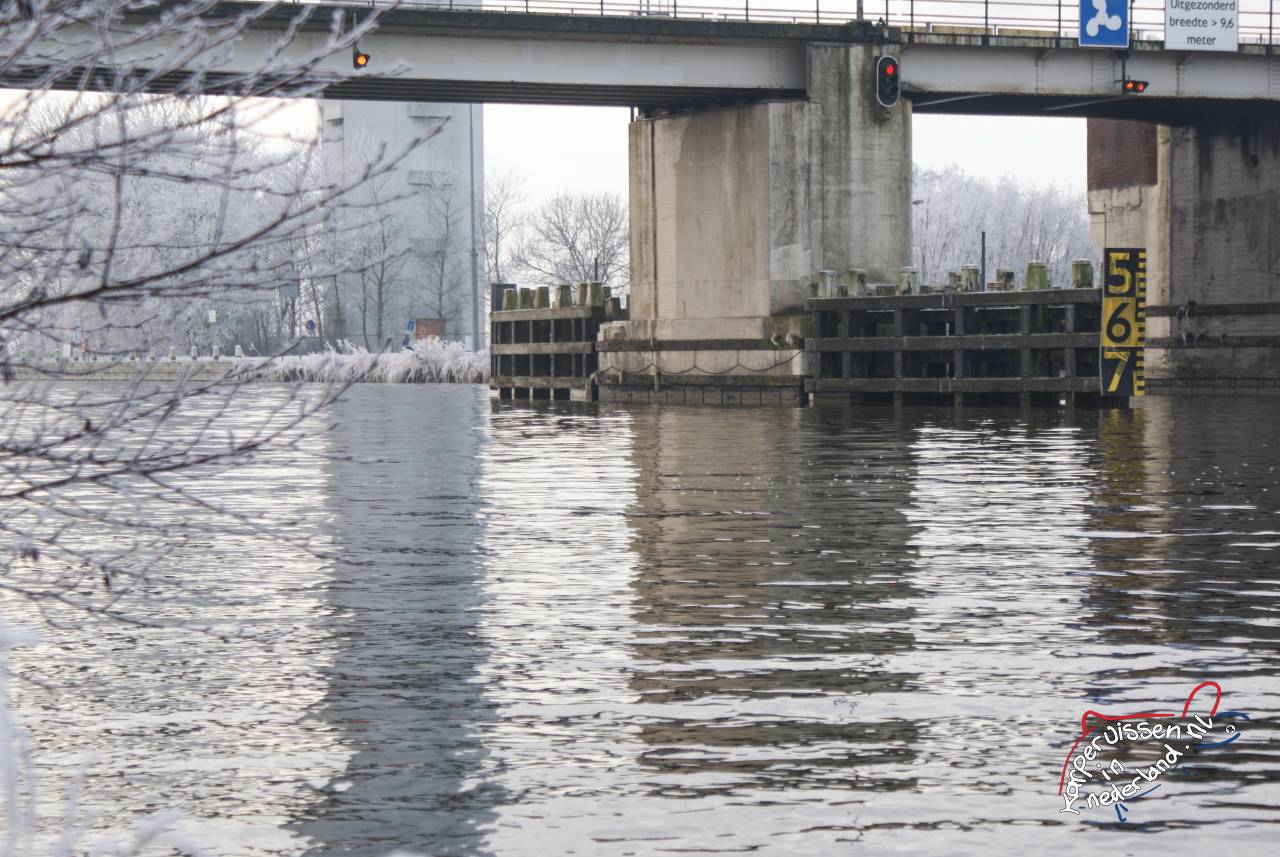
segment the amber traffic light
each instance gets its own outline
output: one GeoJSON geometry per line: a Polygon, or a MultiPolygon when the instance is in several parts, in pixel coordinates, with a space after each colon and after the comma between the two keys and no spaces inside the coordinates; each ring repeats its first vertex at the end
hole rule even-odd
{"type": "Polygon", "coordinates": [[[354,69],[362,69],[368,66],[370,59],[370,54],[361,51],[358,47],[353,47],[353,52],[352,59],[354,69]]]}
{"type": "Polygon", "coordinates": [[[1141,94],[1145,92],[1149,85],[1148,81],[1125,78],[1122,82],[1122,90],[1124,94],[1141,94]]]}

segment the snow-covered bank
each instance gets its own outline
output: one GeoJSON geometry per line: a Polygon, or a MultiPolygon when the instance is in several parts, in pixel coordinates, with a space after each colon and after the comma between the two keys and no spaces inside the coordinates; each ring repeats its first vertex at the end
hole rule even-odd
{"type": "Polygon", "coordinates": [[[462,344],[432,338],[415,343],[414,350],[376,354],[356,347],[325,353],[272,359],[263,366],[258,377],[264,380],[334,383],[364,382],[385,383],[483,383],[486,379],[489,353],[468,351],[462,344]]]}

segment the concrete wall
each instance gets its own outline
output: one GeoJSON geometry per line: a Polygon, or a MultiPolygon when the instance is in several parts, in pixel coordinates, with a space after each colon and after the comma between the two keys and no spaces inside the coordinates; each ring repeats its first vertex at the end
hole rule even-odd
{"type": "MultiPolygon", "coordinates": [[[[1147,298],[1149,305],[1168,305],[1170,301],[1169,259],[1170,253],[1170,191],[1169,176],[1172,129],[1151,123],[1117,120],[1090,119],[1087,126],[1088,198],[1092,238],[1097,247],[1145,247],[1148,252],[1148,275],[1147,298]]],[[[1168,350],[1149,348],[1146,363],[1148,374],[1171,372],[1168,350]]],[[[1166,338],[1169,334],[1170,320],[1166,317],[1149,317],[1147,327],[1148,339],[1166,338]]]]}
{"type": "MultiPolygon", "coordinates": [[[[812,191],[816,161],[814,146],[815,108],[799,102],[771,102],[686,115],[636,121],[630,127],[631,295],[629,306],[632,320],[754,319],[801,310],[818,256],[812,191]]],[[[687,335],[703,325],[685,325],[687,335]]],[[[707,330],[706,336],[734,336],[707,330]]]]}
{"type": "MultiPolygon", "coordinates": [[[[1217,112],[1194,125],[1158,129],[1155,138],[1157,184],[1097,187],[1096,177],[1108,172],[1123,177],[1124,171],[1104,168],[1090,151],[1090,208],[1094,221],[1094,237],[1100,246],[1148,246],[1150,254],[1148,304],[1159,309],[1149,319],[1148,372],[1154,377],[1239,379],[1280,377],[1280,109],[1268,104],[1217,112]]],[[[1097,120],[1090,120],[1091,138],[1097,120]]]]}
{"type": "Polygon", "coordinates": [[[619,336],[693,339],[771,336],[769,319],[801,312],[819,271],[865,268],[873,282],[894,282],[910,258],[910,104],[905,100],[889,111],[876,104],[873,88],[875,50],[870,46],[814,45],[810,53],[811,101],[773,102],[638,120],[630,127],[630,177],[632,293],[630,326],[619,336]]]}
{"type": "Polygon", "coordinates": [[[874,96],[874,70],[878,49],[871,45],[816,45],[810,45],[810,100],[821,108],[820,143],[821,170],[820,175],[822,269],[841,271],[856,268],[866,269],[870,282],[896,282],[900,268],[910,264],[912,242],[911,225],[911,103],[905,98],[891,110],[881,107],[874,96]]]}
{"type": "MultiPolygon", "coordinates": [[[[1171,170],[1172,195],[1173,267],[1181,302],[1230,303],[1280,300],[1280,110],[1275,108],[1236,112],[1219,123],[1174,129],[1171,170]]],[[[1241,330],[1263,331],[1260,319],[1241,319],[1241,330]]],[[[1275,330],[1274,323],[1264,329],[1275,330]]]]}
{"type": "MultiPolygon", "coordinates": [[[[386,158],[396,157],[417,140],[426,140],[400,161],[380,191],[392,218],[394,239],[393,253],[403,254],[392,310],[384,332],[398,342],[409,319],[439,314],[430,290],[433,279],[424,251],[442,250],[448,254],[446,338],[471,342],[474,333],[480,333],[479,347],[485,345],[486,322],[472,318],[478,306],[483,313],[484,240],[483,233],[483,109],[482,105],[323,100],[321,104],[322,146],[326,168],[332,177],[355,181],[384,146],[386,158]],[[445,247],[441,196],[450,197],[451,236],[445,247]]],[[[340,285],[354,303],[360,286],[353,276],[340,285]]],[[[348,336],[359,342],[360,320],[348,318],[348,336]]],[[[352,200],[367,204],[367,195],[357,193],[352,200]]],[[[365,220],[368,212],[352,216],[365,220]]]]}

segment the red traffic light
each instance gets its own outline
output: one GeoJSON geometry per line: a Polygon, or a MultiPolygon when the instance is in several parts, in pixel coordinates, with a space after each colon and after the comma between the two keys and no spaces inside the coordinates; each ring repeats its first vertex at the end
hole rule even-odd
{"type": "Polygon", "coordinates": [[[1122,91],[1126,94],[1140,94],[1146,91],[1149,85],[1147,81],[1131,79],[1126,78],[1122,82],[1122,91]]]}
{"type": "Polygon", "coordinates": [[[353,67],[357,69],[364,69],[369,63],[370,59],[370,55],[359,50],[359,47],[353,47],[353,53],[352,57],[353,67]]]}
{"type": "Polygon", "coordinates": [[[881,56],[876,59],[875,76],[875,90],[877,101],[882,107],[889,108],[893,107],[900,99],[901,94],[900,67],[895,58],[890,56],[881,56]]]}

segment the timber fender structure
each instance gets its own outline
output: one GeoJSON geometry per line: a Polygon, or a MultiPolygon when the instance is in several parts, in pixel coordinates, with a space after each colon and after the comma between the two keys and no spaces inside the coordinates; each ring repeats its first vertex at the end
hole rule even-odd
{"type": "Polygon", "coordinates": [[[1091,288],[1010,291],[900,295],[889,297],[837,297],[810,300],[818,335],[806,343],[814,375],[804,385],[815,401],[910,404],[1075,404],[1078,400],[1095,401],[1100,393],[1099,360],[1102,290],[1091,288]]]}

